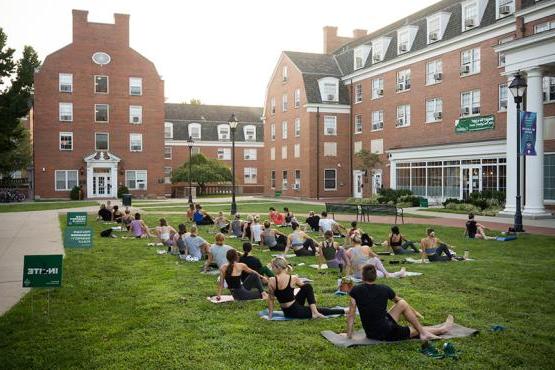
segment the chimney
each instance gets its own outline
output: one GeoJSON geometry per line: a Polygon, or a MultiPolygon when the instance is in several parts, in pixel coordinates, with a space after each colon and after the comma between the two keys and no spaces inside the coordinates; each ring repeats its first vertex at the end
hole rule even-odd
{"type": "Polygon", "coordinates": [[[77,42],[83,37],[86,32],[88,20],[88,11],[72,9],[73,21],[73,43],[77,42]]]}
{"type": "Polygon", "coordinates": [[[114,15],[116,31],[118,35],[122,38],[122,42],[127,46],[129,46],[129,20],[130,16],[127,14],[123,14],[115,13],[114,15]]]}
{"type": "Polygon", "coordinates": [[[336,47],[337,43],[337,29],[339,28],[332,26],[325,26],[324,28],[323,26],[324,38],[324,53],[327,54],[331,53],[336,47]]]}
{"type": "Polygon", "coordinates": [[[356,39],[363,37],[367,35],[368,31],[363,29],[357,29],[353,30],[353,38],[356,39]]]}

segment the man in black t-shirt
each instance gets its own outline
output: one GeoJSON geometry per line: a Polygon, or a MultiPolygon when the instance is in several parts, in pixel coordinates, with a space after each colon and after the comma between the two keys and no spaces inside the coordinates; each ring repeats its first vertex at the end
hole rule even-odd
{"type": "Polygon", "coordinates": [[[351,302],[347,317],[347,338],[352,338],[356,308],[358,307],[363,328],[368,338],[386,341],[397,341],[404,340],[418,336],[421,340],[438,339],[437,335],[444,334],[450,330],[455,319],[450,314],[444,324],[439,327],[425,327],[421,325],[418,319],[419,314],[404,300],[397,296],[391,288],[385,285],[375,284],[376,272],[374,265],[365,265],[362,270],[363,283],[353,288],[350,293],[351,302]],[[401,326],[397,323],[402,316],[413,326],[401,326]],[[391,309],[387,311],[388,299],[396,303],[391,309]]]}
{"type": "Polygon", "coordinates": [[[317,215],[315,215],[314,211],[310,211],[309,215],[306,220],[306,222],[309,226],[311,230],[312,231],[319,231],[319,225],[320,217],[317,215]]]}
{"type": "Polygon", "coordinates": [[[112,213],[111,211],[107,209],[105,204],[101,204],[100,210],[98,211],[98,215],[97,220],[108,221],[112,221],[112,213]]]}

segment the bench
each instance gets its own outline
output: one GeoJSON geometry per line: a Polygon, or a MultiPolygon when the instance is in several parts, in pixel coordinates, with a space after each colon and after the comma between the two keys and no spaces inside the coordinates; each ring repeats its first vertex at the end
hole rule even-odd
{"type": "Polygon", "coordinates": [[[404,224],[404,213],[402,208],[399,208],[393,205],[381,204],[368,204],[366,205],[360,205],[361,209],[362,216],[363,220],[366,216],[367,221],[370,222],[370,214],[384,215],[388,215],[395,216],[395,224],[397,224],[398,217],[400,217],[403,224],[404,224]]]}
{"type": "Polygon", "coordinates": [[[335,219],[335,213],[352,214],[356,214],[356,220],[359,221],[360,216],[360,221],[364,222],[364,216],[361,210],[360,205],[352,204],[327,203],[325,204],[327,213],[332,215],[333,219],[335,219]]]}

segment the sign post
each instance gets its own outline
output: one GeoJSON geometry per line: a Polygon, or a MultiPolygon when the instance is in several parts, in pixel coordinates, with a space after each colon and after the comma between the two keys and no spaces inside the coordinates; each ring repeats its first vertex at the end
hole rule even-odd
{"type": "Polygon", "coordinates": [[[85,212],[67,212],[67,226],[86,226],[87,224],[87,213],[85,212]]]}
{"type": "Polygon", "coordinates": [[[40,287],[44,287],[48,288],[61,286],[63,263],[63,255],[24,255],[23,282],[23,288],[40,287]]]}
{"type": "Polygon", "coordinates": [[[69,227],[64,230],[64,248],[91,248],[93,244],[93,231],[91,228],[79,227],[69,227]]]}

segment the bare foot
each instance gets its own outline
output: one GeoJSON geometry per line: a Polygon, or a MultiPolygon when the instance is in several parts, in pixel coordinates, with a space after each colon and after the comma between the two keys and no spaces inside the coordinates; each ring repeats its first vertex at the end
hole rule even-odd
{"type": "Polygon", "coordinates": [[[423,331],[419,333],[419,338],[422,340],[430,340],[439,339],[441,338],[433,334],[428,332],[429,331],[423,331]]]}
{"type": "Polygon", "coordinates": [[[454,322],[454,318],[452,315],[448,315],[448,316],[445,322],[442,326],[446,333],[452,329],[454,322]]]}
{"type": "Polygon", "coordinates": [[[403,266],[399,272],[399,277],[402,278],[406,276],[406,268],[404,267],[403,266]]]}
{"type": "Polygon", "coordinates": [[[268,299],[268,293],[264,292],[262,292],[261,295],[262,299],[264,300],[268,299]]]}
{"type": "Polygon", "coordinates": [[[318,312],[314,313],[312,313],[312,319],[321,319],[326,317],[318,312]]]}

